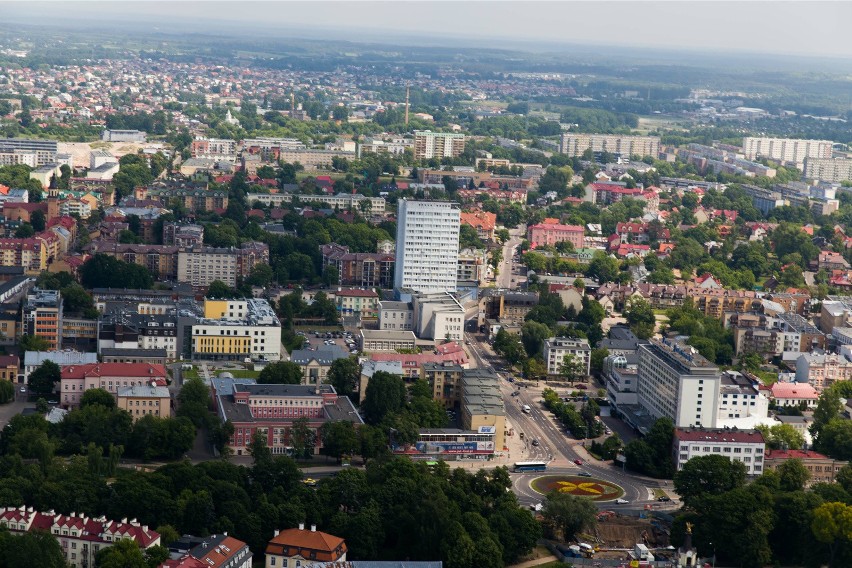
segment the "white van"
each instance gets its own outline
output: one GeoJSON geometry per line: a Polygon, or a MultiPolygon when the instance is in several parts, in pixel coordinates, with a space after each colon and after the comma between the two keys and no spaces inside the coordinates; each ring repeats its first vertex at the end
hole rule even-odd
{"type": "Polygon", "coordinates": [[[524,406],[523,404],[522,410],[524,413],[529,414],[531,413],[531,410],[530,406],[525,404],[524,406]]]}

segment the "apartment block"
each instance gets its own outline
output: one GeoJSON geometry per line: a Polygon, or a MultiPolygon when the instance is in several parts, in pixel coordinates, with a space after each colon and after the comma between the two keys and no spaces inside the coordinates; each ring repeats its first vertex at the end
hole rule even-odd
{"type": "Polygon", "coordinates": [[[433,398],[435,401],[443,403],[447,408],[451,408],[459,403],[461,396],[461,382],[462,376],[465,370],[462,366],[449,362],[427,362],[422,365],[420,374],[420,378],[428,382],[432,388],[433,398]]]}
{"type": "Polygon", "coordinates": [[[314,194],[304,195],[287,193],[265,194],[250,193],[246,198],[249,203],[259,202],[267,206],[276,207],[291,203],[297,198],[301,204],[319,203],[326,207],[343,211],[348,210],[367,215],[385,215],[386,201],[384,197],[370,197],[359,194],[353,194],[339,193],[335,195],[314,194]]]}
{"type": "Polygon", "coordinates": [[[685,463],[694,457],[710,455],[721,455],[733,461],[739,461],[743,463],[749,476],[759,476],[765,471],[764,457],[765,449],[765,442],[761,433],[756,430],[681,428],[676,428],[673,443],[673,455],[675,464],[678,471],[682,470],[685,463]]]}
{"type": "Polygon", "coordinates": [[[462,225],[467,225],[473,227],[477,232],[477,236],[482,240],[486,242],[495,240],[495,231],[497,223],[495,213],[483,211],[475,211],[471,212],[462,212],[460,215],[460,221],[462,225]]]}
{"type": "Polygon", "coordinates": [[[839,182],[852,180],[852,159],[844,158],[816,158],[806,157],[804,160],[804,167],[803,178],[810,180],[816,180],[828,182],[839,182]]]}
{"type": "Polygon", "coordinates": [[[335,296],[338,312],[343,316],[357,316],[363,318],[373,319],[378,317],[378,308],[379,300],[378,295],[374,290],[369,289],[338,288],[335,296]]]}
{"type": "Polygon", "coordinates": [[[433,132],[429,130],[414,132],[414,159],[427,159],[447,157],[457,158],[464,150],[465,142],[465,135],[457,133],[449,133],[433,132]]]}
{"type": "Polygon", "coordinates": [[[308,149],[286,148],[281,147],[279,158],[282,162],[291,163],[299,163],[306,169],[331,169],[334,157],[348,160],[351,162],[357,158],[356,152],[350,151],[308,149]]]}
{"type": "Polygon", "coordinates": [[[576,225],[567,225],[561,224],[555,219],[547,219],[542,223],[528,227],[527,238],[532,248],[548,245],[555,245],[561,242],[569,241],[576,250],[585,247],[584,231],[584,227],[576,225]]]}
{"type": "Polygon", "coordinates": [[[0,142],[0,154],[5,153],[12,153],[16,151],[35,153],[36,161],[33,167],[56,163],[57,158],[58,148],[58,142],[54,140],[38,139],[12,138],[3,138],[0,142]]]}
{"type": "Polygon", "coordinates": [[[222,158],[233,159],[236,154],[237,144],[235,140],[228,139],[206,138],[197,138],[191,143],[190,150],[193,158],[202,158],[217,159],[222,158]]]}
{"type": "Polygon", "coordinates": [[[399,203],[397,220],[396,259],[394,287],[398,289],[407,289],[421,293],[436,293],[455,292],[457,285],[457,270],[459,246],[460,212],[457,204],[449,202],[427,201],[414,201],[402,199],[399,203]]]}
{"type": "Polygon", "coordinates": [[[563,133],[560,142],[560,152],[571,156],[580,157],[588,150],[595,152],[605,152],[622,156],[651,156],[655,158],[660,154],[660,138],[653,136],[639,136],[592,134],[581,134],[563,133]]]}
{"type": "Polygon", "coordinates": [[[22,506],[17,508],[11,507],[0,508],[0,525],[14,534],[18,534],[37,530],[51,534],[60,544],[67,563],[73,568],[89,568],[96,565],[95,560],[98,552],[126,539],[134,540],[143,551],[160,544],[160,534],[145,525],[141,525],[134,519],[128,522],[126,518],[119,522],[106,519],[106,517],[93,518],[83,515],[68,515],[58,514],[54,511],[38,512],[31,507],[22,506]]]}
{"type": "Polygon", "coordinates": [[[802,353],[796,361],[796,382],[810,384],[816,391],[820,392],[838,382],[852,380],[852,361],[841,355],[825,353],[802,353]]]}
{"type": "Polygon", "coordinates": [[[783,138],[754,137],[743,137],[743,153],[747,159],[752,160],[759,158],[766,158],[788,164],[794,164],[801,167],[806,158],[814,158],[827,159],[831,158],[833,142],[828,140],[791,139],[783,138]]]}
{"type": "Polygon", "coordinates": [[[669,417],[677,427],[705,426],[711,428],[716,426],[719,401],[721,374],[719,368],[700,355],[693,347],[681,342],[668,339],[658,340],[652,339],[649,343],[638,346],[639,362],[638,404],[656,418],[669,417]]]}
{"type": "Polygon", "coordinates": [[[583,370],[582,375],[587,376],[590,370],[590,361],[591,349],[587,339],[579,338],[554,337],[544,341],[544,359],[547,366],[547,371],[549,375],[559,375],[561,366],[566,355],[572,355],[581,365],[583,370]]]}
{"type": "Polygon", "coordinates": [[[385,252],[371,253],[351,253],[348,246],[331,243],[320,247],[323,260],[323,266],[333,266],[337,269],[339,277],[339,284],[347,286],[356,286],[366,288],[379,288],[388,289],[393,287],[395,260],[394,254],[385,252]]]}

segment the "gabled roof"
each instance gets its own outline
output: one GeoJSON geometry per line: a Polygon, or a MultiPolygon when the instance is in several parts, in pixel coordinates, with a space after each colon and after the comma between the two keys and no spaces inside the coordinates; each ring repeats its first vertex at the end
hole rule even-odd
{"type": "Polygon", "coordinates": [[[308,559],[311,551],[316,553],[315,559],[319,561],[334,561],[340,558],[346,551],[346,545],[342,538],[320,531],[296,528],[284,530],[270,540],[266,549],[267,554],[292,556],[299,555],[308,559]],[[291,554],[284,554],[284,549],[290,549],[291,554]]]}

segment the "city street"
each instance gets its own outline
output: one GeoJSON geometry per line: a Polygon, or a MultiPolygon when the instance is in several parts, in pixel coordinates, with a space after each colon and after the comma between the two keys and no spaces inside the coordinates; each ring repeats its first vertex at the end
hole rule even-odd
{"type": "Polygon", "coordinates": [[[496,281],[497,288],[513,288],[517,286],[517,282],[512,283],[512,278],[518,279],[518,277],[513,275],[512,268],[512,258],[518,246],[524,238],[525,234],[525,226],[509,230],[510,235],[510,239],[503,244],[502,260],[499,266],[499,270],[496,281]]]}

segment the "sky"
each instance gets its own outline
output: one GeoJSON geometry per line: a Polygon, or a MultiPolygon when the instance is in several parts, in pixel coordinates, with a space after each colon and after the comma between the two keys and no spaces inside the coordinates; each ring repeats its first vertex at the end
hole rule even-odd
{"type": "Polygon", "coordinates": [[[241,27],[272,32],[277,28],[300,32],[311,38],[311,30],[334,30],[338,39],[398,42],[402,38],[418,38],[418,44],[430,43],[479,41],[491,45],[526,43],[532,50],[544,41],[551,50],[555,44],[646,47],[660,49],[760,53],[852,58],[852,43],[848,39],[847,28],[852,19],[852,2],[803,0],[792,2],[762,0],[716,1],[605,1],[469,1],[435,0],[427,2],[403,0],[385,1],[217,1],[99,0],[46,3],[25,1],[0,2],[0,19],[40,18],[41,22],[104,21],[128,19],[163,23],[241,27]],[[42,19],[45,13],[52,14],[49,20],[42,19]]]}

